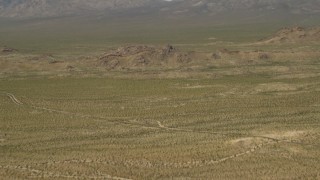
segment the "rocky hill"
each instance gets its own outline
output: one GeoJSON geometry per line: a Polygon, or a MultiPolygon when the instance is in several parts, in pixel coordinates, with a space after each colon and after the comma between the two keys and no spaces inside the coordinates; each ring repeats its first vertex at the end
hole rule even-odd
{"type": "Polygon", "coordinates": [[[267,52],[253,51],[237,51],[225,49],[221,49],[214,52],[183,51],[173,46],[169,45],[163,47],[146,45],[129,45],[123,46],[107,52],[97,57],[96,66],[103,69],[112,70],[123,70],[146,69],[181,69],[204,68],[207,66],[217,66],[234,64],[233,60],[237,58],[237,63],[242,65],[266,63],[268,59],[272,58],[272,55],[267,52]]]}
{"type": "Polygon", "coordinates": [[[268,38],[261,40],[260,43],[294,43],[318,41],[320,41],[320,27],[308,28],[298,27],[294,27],[292,28],[284,28],[280,30],[272,36],[268,38]]]}
{"type": "Polygon", "coordinates": [[[195,57],[200,55],[193,52],[183,52],[179,51],[174,47],[170,45],[163,47],[150,46],[142,45],[131,45],[129,46],[124,46],[112,51],[108,52],[104,54],[99,57],[97,65],[103,67],[107,69],[133,69],[147,67],[179,67],[183,66],[190,65],[195,58],[195,57]]]}
{"type": "Polygon", "coordinates": [[[315,14],[320,13],[320,0],[310,0],[306,1],[296,0],[218,0],[66,0],[0,0],[0,17],[18,17],[22,18],[31,17],[51,17],[71,15],[105,13],[113,13],[118,11],[125,12],[136,10],[137,13],[146,11],[150,13],[157,14],[167,15],[169,16],[182,14],[183,15],[215,15],[220,13],[224,13],[232,11],[255,12],[259,12],[266,11],[270,12],[279,10],[295,14],[315,14]],[[148,11],[148,9],[152,9],[152,11],[148,11]]]}

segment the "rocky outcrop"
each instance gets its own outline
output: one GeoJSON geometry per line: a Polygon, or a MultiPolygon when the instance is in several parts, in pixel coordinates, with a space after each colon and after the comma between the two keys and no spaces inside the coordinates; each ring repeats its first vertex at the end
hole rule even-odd
{"type": "Polygon", "coordinates": [[[320,39],[320,27],[310,28],[297,27],[294,27],[290,28],[284,28],[280,30],[272,36],[268,38],[261,40],[260,43],[291,43],[311,41],[319,41],[320,39]]]}
{"type": "Polygon", "coordinates": [[[4,53],[5,54],[17,52],[17,50],[12,48],[6,47],[0,47],[0,53],[4,53]]]}
{"type": "Polygon", "coordinates": [[[232,50],[224,48],[212,53],[206,52],[183,51],[171,45],[167,45],[162,47],[157,46],[139,45],[131,45],[129,46],[123,46],[113,50],[108,51],[97,58],[97,67],[109,70],[118,70],[141,69],[174,69],[198,67],[202,67],[212,65],[224,65],[231,64],[233,65],[238,63],[241,64],[245,64],[249,62],[252,64],[267,63],[268,61],[273,59],[272,53],[260,51],[242,51],[232,50]]]}
{"type": "Polygon", "coordinates": [[[177,50],[173,45],[167,45],[163,47],[152,46],[140,45],[132,45],[128,46],[124,46],[119,48],[115,50],[110,51],[98,57],[98,65],[107,69],[122,69],[140,68],[154,66],[167,66],[171,65],[176,66],[181,66],[190,62],[194,59],[194,53],[190,52],[184,52],[177,50]]]}

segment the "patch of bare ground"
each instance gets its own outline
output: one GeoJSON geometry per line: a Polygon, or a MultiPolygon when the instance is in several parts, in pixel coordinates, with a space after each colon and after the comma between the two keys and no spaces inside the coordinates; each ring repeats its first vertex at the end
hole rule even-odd
{"type": "MultiPolygon", "coordinates": [[[[228,142],[235,146],[240,146],[245,149],[247,149],[247,150],[218,159],[212,160],[192,161],[184,163],[174,163],[173,167],[179,167],[188,168],[205,166],[218,164],[235,158],[253,153],[267,145],[271,144],[284,142],[289,143],[296,144],[296,138],[306,133],[303,131],[289,131],[285,132],[275,132],[267,134],[260,135],[256,135],[249,137],[241,138],[228,142]]],[[[167,127],[164,125],[159,121],[157,121],[159,127],[168,130],[178,130],[176,131],[182,130],[186,131],[187,130],[177,128],[173,128],[167,127]]]]}
{"type": "Polygon", "coordinates": [[[190,85],[188,86],[182,87],[180,88],[187,89],[197,89],[210,88],[214,86],[209,85],[192,85],[194,86],[190,85]]]}
{"type": "Polygon", "coordinates": [[[293,144],[297,143],[298,139],[307,134],[305,131],[286,131],[284,132],[273,132],[265,134],[254,135],[250,137],[246,137],[233,140],[232,140],[229,142],[233,145],[244,147],[246,147],[259,144],[266,142],[284,142],[293,143],[293,144]]]}
{"type": "Polygon", "coordinates": [[[258,150],[267,145],[272,144],[276,144],[281,143],[290,144],[291,146],[286,147],[289,151],[294,152],[296,153],[301,151],[301,148],[295,146],[303,143],[298,142],[305,136],[308,134],[304,131],[286,131],[284,132],[273,132],[265,134],[259,135],[255,135],[250,137],[246,137],[233,140],[232,139],[229,143],[233,146],[237,146],[243,148],[249,148],[251,149],[247,151],[234,156],[236,157],[240,155],[243,155],[252,153],[258,150]]]}
{"type": "Polygon", "coordinates": [[[309,78],[320,77],[320,73],[304,72],[306,73],[300,73],[290,74],[286,74],[275,76],[274,79],[302,79],[309,78]]]}
{"type": "Polygon", "coordinates": [[[272,83],[268,83],[260,84],[253,89],[252,94],[258,93],[275,92],[297,91],[302,86],[294,84],[290,84],[278,82],[274,82],[272,83]]]}
{"type": "Polygon", "coordinates": [[[292,140],[300,137],[307,134],[305,131],[287,131],[283,132],[273,132],[266,134],[262,135],[265,137],[276,139],[281,140],[279,141],[284,141],[292,139],[292,140]]]}

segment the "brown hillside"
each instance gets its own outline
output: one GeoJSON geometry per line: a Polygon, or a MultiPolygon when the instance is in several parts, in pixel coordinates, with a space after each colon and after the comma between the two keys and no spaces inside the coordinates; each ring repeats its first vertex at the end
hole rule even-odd
{"type": "Polygon", "coordinates": [[[204,68],[210,66],[238,65],[242,65],[266,63],[265,59],[272,59],[272,54],[267,52],[253,51],[240,51],[225,49],[221,49],[211,53],[209,52],[182,51],[170,45],[164,47],[141,45],[131,45],[129,46],[124,46],[114,50],[112,50],[103,54],[98,57],[96,63],[97,67],[109,70],[118,70],[141,69],[185,69],[204,68]]]}
{"type": "Polygon", "coordinates": [[[98,66],[101,66],[107,69],[127,69],[127,68],[131,69],[147,67],[179,67],[192,64],[197,58],[202,57],[201,54],[197,54],[193,52],[183,52],[178,50],[174,47],[170,45],[163,47],[150,46],[142,45],[132,45],[130,46],[119,47],[118,49],[106,53],[102,55],[98,58],[98,66]]]}
{"type": "Polygon", "coordinates": [[[284,28],[282,29],[272,36],[266,39],[264,39],[259,43],[291,43],[302,42],[315,41],[319,41],[320,39],[320,27],[312,28],[294,27],[292,28],[284,28]]]}

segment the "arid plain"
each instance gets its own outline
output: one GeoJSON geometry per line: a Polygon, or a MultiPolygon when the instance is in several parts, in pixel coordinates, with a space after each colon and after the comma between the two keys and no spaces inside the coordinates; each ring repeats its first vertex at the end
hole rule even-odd
{"type": "Polygon", "coordinates": [[[0,127],[0,175],[2,179],[48,178],[53,179],[221,179],[246,179],[256,177],[260,179],[320,179],[320,145],[319,141],[320,135],[320,73],[319,28],[292,27],[282,29],[257,41],[239,42],[216,41],[198,44],[131,44],[109,47],[104,50],[77,53],[73,54],[58,52],[52,54],[37,52],[25,52],[13,47],[2,47],[0,59],[1,120],[0,127]]]}

